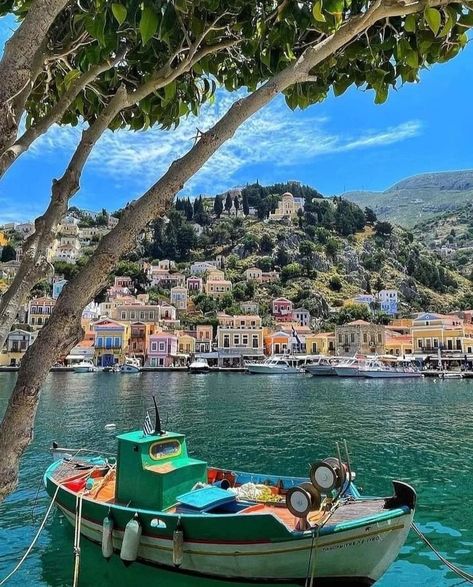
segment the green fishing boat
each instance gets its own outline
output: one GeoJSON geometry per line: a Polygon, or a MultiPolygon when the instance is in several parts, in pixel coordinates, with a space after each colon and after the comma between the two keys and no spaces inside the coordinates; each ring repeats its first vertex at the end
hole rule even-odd
{"type": "Polygon", "coordinates": [[[81,536],[101,545],[104,558],[119,555],[126,565],[136,561],[181,572],[225,579],[309,584],[312,578],[318,585],[349,581],[351,585],[370,585],[377,581],[396,558],[406,539],[414,514],[416,495],[410,485],[393,480],[394,495],[386,498],[362,497],[354,484],[348,455],[333,457],[314,463],[307,478],[246,473],[208,466],[207,462],[188,456],[185,435],[162,430],[156,408],[156,425],[151,427],[149,417],[143,430],[118,435],[118,450],[115,458],[83,454],[68,454],[67,449],[54,448],[59,457],[47,470],[44,479],[47,491],[66,518],[76,529],[76,547],[81,536]]]}

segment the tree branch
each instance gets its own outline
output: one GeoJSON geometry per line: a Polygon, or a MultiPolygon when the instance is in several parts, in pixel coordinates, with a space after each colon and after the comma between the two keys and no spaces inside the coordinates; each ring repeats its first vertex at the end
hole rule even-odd
{"type": "Polygon", "coordinates": [[[126,48],[123,48],[114,59],[105,62],[92,67],[72,82],[68,90],[64,93],[56,104],[51,109],[48,114],[43,117],[26,130],[21,137],[18,138],[13,145],[6,150],[0,158],[0,179],[18,157],[28,150],[32,143],[41,136],[54,124],[60,121],[69,107],[82,90],[93,81],[102,73],[116,66],[126,56],[126,48]]]}
{"type": "Polygon", "coordinates": [[[19,27],[5,45],[4,53],[0,63],[0,123],[0,155],[15,139],[20,119],[23,113],[26,100],[30,92],[35,75],[35,64],[38,60],[38,55],[44,51],[44,42],[50,27],[57,16],[67,4],[69,0],[35,0],[30,7],[26,16],[19,27]]]}

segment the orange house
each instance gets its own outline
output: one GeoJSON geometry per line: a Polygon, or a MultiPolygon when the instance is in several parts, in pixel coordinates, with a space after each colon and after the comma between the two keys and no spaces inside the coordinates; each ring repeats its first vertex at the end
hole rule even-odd
{"type": "Polygon", "coordinates": [[[283,354],[289,351],[290,347],[291,335],[281,331],[270,333],[264,337],[264,344],[265,354],[269,356],[276,354],[283,354]]]}

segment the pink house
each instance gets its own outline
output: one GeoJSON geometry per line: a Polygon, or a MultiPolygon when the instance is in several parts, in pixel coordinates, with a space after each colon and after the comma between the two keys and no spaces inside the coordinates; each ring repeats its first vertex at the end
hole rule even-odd
{"type": "Polygon", "coordinates": [[[201,277],[191,276],[187,278],[187,288],[189,292],[195,293],[199,293],[203,291],[203,281],[201,277]]]}
{"type": "Polygon", "coordinates": [[[148,366],[153,367],[167,367],[172,366],[174,358],[177,354],[178,350],[178,338],[173,334],[166,332],[160,332],[149,336],[148,341],[148,366]]]}
{"type": "Polygon", "coordinates": [[[293,303],[289,300],[285,298],[281,297],[273,300],[272,305],[272,313],[274,318],[279,322],[287,322],[292,321],[293,317],[293,303]]]}

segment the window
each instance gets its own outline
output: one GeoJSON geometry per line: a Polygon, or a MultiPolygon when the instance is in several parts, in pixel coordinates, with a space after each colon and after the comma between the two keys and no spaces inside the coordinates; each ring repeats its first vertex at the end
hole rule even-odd
{"type": "Polygon", "coordinates": [[[97,340],[97,347],[100,348],[101,348],[103,344],[103,340],[102,337],[98,337],[97,340]]]}
{"type": "Polygon", "coordinates": [[[243,335],[242,338],[242,344],[246,346],[248,345],[249,338],[248,335],[243,335]]]}
{"type": "Polygon", "coordinates": [[[140,312],[140,319],[143,320],[145,319],[145,312],[140,312]]]}
{"type": "Polygon", "coordinates": [[[112,347],[112,338],[110,337],[106,337],[105,340],[105,346],[108,350],[109,349],[112,347]]]}
{"type": "Polygon", "coordinates": [[[355,342],[355,334],[353,333],[351,333],[350,338],[350,342],[353,343],[355,342]]]}
{"type": "Polygon", "coordinates": [[[134,311],[130,313],[130,319],[134,320],[136,317],[136,315],[134,311]]]}
{"type": "Polygon", "coordinates": [[[161,351],[161,352],[166,350],[166,347],[164,342],[159,342],[159,351],[161,351]]]}
{"type": "MultiPolygon", "coordinates": [[[[151,351],[157,351],[157,344],[156,342],[152,342],[151,345],[151,351]]],[[[155,366],[154,364],[153,366],[155,366]]]]}
{"type": "Polygon", "coordinates": [[[418,348],[422,348],[423,344],[423,340],[422,339],[418,339],[418,348]]]}
{"type": "Polygon", "coordinates": [[[223,345],[225,348],[229,348],[230,344],[230,339],[229,335],[225,335],[224,334],[223,345]]]}
{"type": "Polygon", "coordinates": [[[342,343],[342,334],[340,334],[339,333],[338,338],[339,343],[342,343]]]}
{"type": "Polygon", "coordinates": [[[378,342],[381,343],[382,341],[382,337],[381,333],[378,333],[378,342]]]}
{"type": "Polygon", "coordinates": [[[346,334],[344,338],[344,341],[347,346],[348,344],[348,339],[349,341],[348,336],[348,334],[346,334]]]}
{"type": "Polygon", "coordinates": [[[366,343],[367,343],[367,333],[363,333],[363,342],[366,343]]]}
{"type": "Polygon", "coordinates": [[[259,336],[253,335],[252,340],[252,344],[253,348],[259,348],[259,344],[258,337],[259,336]]]}
{"type": "Polygon", "coordinates": [[[121,346],[121,341],[120,337],[115,337],[114,340],[114,347],[117,348],[121,346]]]}
{"type": "Polygon", "coordinates": [[[234,345],[239,345],[240,343],[240,336],[239,334],[235,334],[233,338],[234,341],[234,345]]]}
{"type": "Polygon", "coordinates": [[[126,320],[126,312],[122,311],[121,314],[121,318],[122,320],[126,320]]]}

